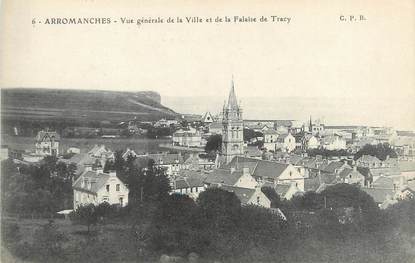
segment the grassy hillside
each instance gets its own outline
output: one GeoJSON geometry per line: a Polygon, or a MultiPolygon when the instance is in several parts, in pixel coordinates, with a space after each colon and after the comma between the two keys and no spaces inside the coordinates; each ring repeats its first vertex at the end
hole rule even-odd
{"type": "Polygon", "coordinates": [[[99,91],[69,90],[47,89],[29,89],[20,88],[16,89],[1,89],[2,120],[62,120],[73,120],[82,122],[97,121],[120,121],[133,118],[135,117],[140,120],[156,120],[163,117],[174,117],[176,113],[160,103],[160,96],[158,93],[149,91],[139,92],[99,91]]]}

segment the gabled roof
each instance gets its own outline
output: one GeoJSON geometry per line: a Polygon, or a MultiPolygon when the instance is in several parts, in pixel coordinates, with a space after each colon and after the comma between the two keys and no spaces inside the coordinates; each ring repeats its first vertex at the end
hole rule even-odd
{"type": "Polygon", "coordinates": [[[232,186],[235,185],[242,176],[243,175],[242,171],[237,171],[231,172],[231,170],[229,169],[216,169],[214,170],[208,174],[204,180],[205,183],[210,184],[221,184],[228,185],[232,186]]]}
{"type": "Polygon", "coordinates": [[[186,170],[182,170],[179,172],[179,176],[176,180],[176,188],[180,188],[177,184],[178,180],[182,180],[186,183],[183,185],[188,185],[185,187],[202,187],[204,186],[204,182],[207,176],[207,175],[200,171],[186,170]]]}
{"type": "MultiPolygon", "coordinates": [[[[335,161],[328,164],[328,165],[321,169],[324,172],[331,173],[335,173],[336,171],[337,170],[341,168],[346,165],[343,162],[339,161],[335,161]]],[[[347,164],[346,167],[349,167],[347,164]]]]}
{"type": "Polygon", "coordinates": [[[220,185],[219,188],[225,190],[229,192],[233,192],[238,197],[241,202],[241,204],[247,204],[254,194],[255,194],[256,190],[257,189],[244,188],[231,186],[225,185],[220,185]]]}
{"type": "Polygon", "coordinates": [[[41,130],[43,131],[39,131],[36,137],[36,141],[39,142],[41,142],[47,139],[53,138],[55,141],[59,141],[60,139],[60,137],[58,133],[54,131],[45,131],[41,130]]]}
{"type": "Polygon", "coordinates": [[[75,181],[73,185],[73,189],[90,193],[95,194],[104,186],[110,177],[110,175],[105,173],[100,173],[98,174],[94,171],[89,171],[85,172],[75,181]],[[91,187],[89,190],[86,183],[82,188],[82,181],[87,181],[91,183],[91,187]]]}
{"type": "Polygon", "coordinates": [[[249,168],[251,175],[255,177],[260,177],[277,178],[291,165],[286,163],[278,163],[278,162],[262,160],[251,158],[236,156],[232,160],[226,167],[233,167],[238,170],[244,168],[249,168]]]}
{"type": "Polygon", "coordinates": [[[347,167],[345,168],[341,171],[339,175],[341,178],[345,178],[349,176],[349,175],[356,176],[363,176],[364,178],[364,175],[360,173],[360,172],[356,170],[356,172],[353,168],[349,168],[347,167]]]}
{"type": "Polygon", "coordinates": [[[266,129],[268,130],[264,130],[263,133],[265,135],[279,135],[279,134],[276,130],[272,129],[266,129]]]}
{"type": "Polygon", "coordinates": [[[381,162],[381,160],[374,156],[368,155],[362,155],[357,161],[357,162],[372,163],[377,163],[377,164],[381,162]]]}

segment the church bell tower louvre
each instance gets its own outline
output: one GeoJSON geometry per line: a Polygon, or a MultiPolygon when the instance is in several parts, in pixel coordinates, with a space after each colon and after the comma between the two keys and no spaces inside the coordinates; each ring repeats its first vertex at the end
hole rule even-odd
{"type": "Polygon", "coordinates": [[[225,164],[227,164],[236,156],[243,156],[244,154],[243,127],[242,110],[238,104],[235,92],[234,83],[233,78],[231,88],[228,99],[223,108],[223,116],[222,123],[223,127],[222,140],[222,159],[225,164]]]}

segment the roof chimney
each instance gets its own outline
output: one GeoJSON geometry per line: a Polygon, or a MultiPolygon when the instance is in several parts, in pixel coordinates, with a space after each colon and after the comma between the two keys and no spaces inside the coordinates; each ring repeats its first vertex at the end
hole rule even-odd
{"type": "Polygon", "coordinates": [[[116,171],[114,170],[112,170],[107,173],[112,177],[116,177],[116,171]]]}
{"type": "Polygon", "coordinates": [[[235,172],[236,168],[235,170],[235,167],[231,167],[230,170],[231,174],[235,172]]]}
{"type": "Polygon", "coordinates": [[[104,173],[103,172],[103,168],[99,167],[97,168],[96,169],[96,174],[104,173]]]}

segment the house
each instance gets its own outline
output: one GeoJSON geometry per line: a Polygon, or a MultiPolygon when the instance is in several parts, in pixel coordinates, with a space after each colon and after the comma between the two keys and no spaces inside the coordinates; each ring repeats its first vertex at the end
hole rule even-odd
{"type": "Polygon", "coordinates": [[[214,122],[214,118],[210,112],[206,112],[202,117],[201,119],[201,123],[204,125],[209,125],[214,122]]]}
{"type": "Polygon", "coordinates": [[[326,136],[321,139],[321,146],[323,149],[330,150],[343,150],[347,149],[346,142],[346,140],[341,136],[337,134],[333,134],[335,135],[330,135],[326,136]]]}
{"type": "Polygon", "coordinates": [[[275,151],[276,147],[277,139],[279,137],[279,133],[275,130],[273,129],[269,129],[263,132],[264,138],[264,148],[267,148],[265,149],[275,151]]]}
{"type": "Polygon", "coordinates": [[[224,190],[235,193],[235,194],[241,202],[241,205],[255,205],[267,208],[271,208],[271,202],[261,190],[260,187],[250,188],[245,188],[226,185],[218,185],[217,187],[224,190]]]}
{"type": "Polygon", "coordinates": [[[125,160],[127,160],[129,156],[136,157],[139,155],[133,150],[129,148],[127,148],[125,152],[122,154],[122,158],[125,160]]]}
{"type": "Polygon", "coordinates": [[[43,131],[39,131],[36,137],[35,148],[35,154],[41,156],[58,156],[59,154],[59,146],[60,136],[54,131],[45,131],[41,130],[43,131]]]}
{"type": "Polygon", "coordinates": [[[281,134],[277,137],[276,149],[280,149],[285,152],[292,152],[296,147],[296,142],[294,137],[289,133],[285,134],[281,134]]]}
{"type": "Polygon", "coordinates": [[[160,128],[164,128],[169,127],[173,125],[177,125],[178,123],[178,121],[176,120],[168,120],[163,118],[159,120],[160,121],[155,122],[154,127],[160,128]]]}
{"type": "Polygon", "coordinates": [[[358,159],[356,161],[356,165],[360,167],[374,168],[383,166],[382,165],[382,161],[376,157],[375,156],[367,155],[363,155],[358,159]]]}
{"type": "Polygon", "coordinates": [[[202,143],[202,137],[199,131],[188,131],[180,129],[174,133],[173,134],[172,139],[173,145],[177,146],[190,147],[199,147],[203,146],[202,143]]]}
{"type": "Polygon", "coordinates": [[[74,209],[81,205],[92,204],[97,205],[101,203],[106,202],[112,205],[116,204],[122,207],[128,205],[128,197],[129,191],[126,185],[117,177],[115,172],[103,173],[102,169],[92,170],[88,169],[78,177],[78,179],[73,183],[74,209]]]}
{"type": "Polygon", "coordinates": [[[184,162],[183,167],[183,169],[192,170],[197,170],[195,171],[202,170],[210,170],[214,169],[216,164],[215,163],[213,160],[209,160],[208,158],[201,158],[199,154],[191,153],[190,154],[184,162]]]}
{"type": "Polygon", "coordinates": [[[74,147],[69,147],[66,152],[69,154],[80,154],[81,152],[80,148],[74,147]]]}
{"type": "Polygon", "coordinates": [[[195,200],[198,198],[199,194],[205,190],[205,183],[204,183],[206,176],[205,174],[199,171],[185,170],[181,170],[178,176],[171,181],[172,183],[171,187],[172,187],[171,193],[185,194],[195,200]]]}
{"type": "Polygon", "coordinates": [[[92,157],[97,158],[108,160],[114,160],[114,152],[112,151],[104,145],[94,145],[94,146],[89,152],[88,150],[88,155],[92,157]]]}
{"type": "Polygon", "coordinates": [[[292,165],[288,163],[281,163],[277,162],[244,157],[236,156],[232,160],[227,166],[232,168],[238,171],[242,169],[248,169],[250,174],[252,175],[259,184],[263,184],[266,182],[276,185],[279,184],[295,184],[302,192],[304,189],[304,178],[296,168],[292,165]]]}
{"type": "Polygon", "coordinates": [[[349,168],[347,167],[342,170],[339,174],[340,179],[340,183],[356,184],[362,186],[363,188],[365,181],[365,176],[358,171],[356,166],[352,167],[354,168],[349,168]]]}
{"type": "Polygon", "coordinates": [[[249,188],[253,189],[258,186],[258,182],[255,179],[251,174],[248,167],[241,170],[237,170],[233,168],[228,169],[218,168],[209,173],[203,182],[209,186],[219,185],[217,184],[228,186],[233,186],[243,188],[249,188]]]}
{"type": "Polygon", "coordinates": [[[311,134],[305,134],[303,140],[302,144],[305,150],[312,149],[316,149],[320,147],[320,142],[317,138],[317,137],[311,134]]]}
{"type": "Polygon", "coordinates": [[[182,168],[184,161],[182,156],[178,153],[157,153],[153,154],[150,154],[138,155],[134,162],[137,165],[141,165],[144,161],[144,163],[150,161],[148,160],[153,160],[154,162],[155,167],[165,169],[167,177],[168,176],[178,175],[177,174],[182,168]]]}

